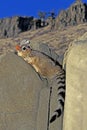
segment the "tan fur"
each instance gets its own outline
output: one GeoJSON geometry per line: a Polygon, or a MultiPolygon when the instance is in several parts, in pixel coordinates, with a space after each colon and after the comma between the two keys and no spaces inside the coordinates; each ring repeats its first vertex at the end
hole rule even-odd
{"type": "Polygon", "coordinates": [[[27,49],[29,50],[21,51],[23,50],[18,51],[18,55],[20,56],[26,61],[33,66],[36,71],[37,72],[43,76],[43,77],[47,77],[50,78],[58,73],[59,73],[60,69],[60,67],[59,66],[55,66],[54,62],[49,58],[40,52],[31,50],[32,49],[27,49]]]}

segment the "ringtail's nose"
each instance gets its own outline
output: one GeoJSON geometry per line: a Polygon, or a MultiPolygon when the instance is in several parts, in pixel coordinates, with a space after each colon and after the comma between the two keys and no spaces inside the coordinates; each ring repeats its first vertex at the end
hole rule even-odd
{"type": "Polygon", "coordinates": [[[16,45],[15,48],[18,52],[21,48],[19,45],[16,45]]]}
{"type": "Polygon", "coordinates": [[[18,45],[16,45],[15,48],[15,52],[13,52],[17,55],[18,55],[18,51],[20,51],[21,47],[18,45]]]}

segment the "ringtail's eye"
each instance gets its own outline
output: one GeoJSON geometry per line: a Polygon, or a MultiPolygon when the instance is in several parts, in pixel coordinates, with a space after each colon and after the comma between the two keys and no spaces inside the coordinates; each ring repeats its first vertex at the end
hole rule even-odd
{"type": "Polygon", "coordinates": [[[25,51],[26,49],[26,47],[24,46],[22,46],[22,50],[25,51]]]}

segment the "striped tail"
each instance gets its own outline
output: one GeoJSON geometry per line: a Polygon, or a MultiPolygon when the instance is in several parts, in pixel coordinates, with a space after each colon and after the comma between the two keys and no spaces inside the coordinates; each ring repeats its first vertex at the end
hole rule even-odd
{"type": "Polygon", "coordinates": [[[61,74],[60,72],[56,77],[56,81],[58,85],[58,106],[51,117],[50,122],[51,123],[57,119],[59,117],[60,117],[64,110],[64,106],[65,96],[65,71],[63,70],[61,70],[61,74]]]}

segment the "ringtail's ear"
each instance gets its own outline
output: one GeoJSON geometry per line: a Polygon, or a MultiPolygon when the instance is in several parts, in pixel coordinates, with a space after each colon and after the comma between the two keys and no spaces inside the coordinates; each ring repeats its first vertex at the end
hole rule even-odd
{"type": "Polygon", "coordinates": [[[27,40],[25,39],[20,42],[20,46],[25,45],[30,45],[30,40],[27,40]]]}

